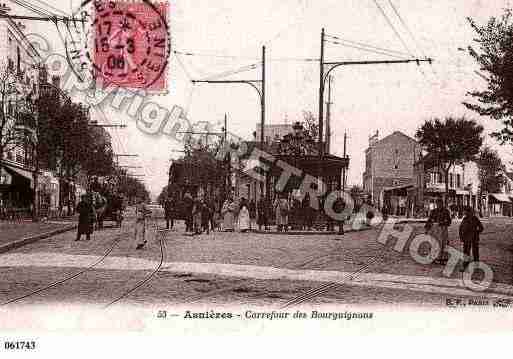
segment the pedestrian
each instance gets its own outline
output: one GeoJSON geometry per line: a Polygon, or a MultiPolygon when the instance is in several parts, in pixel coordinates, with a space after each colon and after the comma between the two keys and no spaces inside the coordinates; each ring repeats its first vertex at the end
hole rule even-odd
{"type": "Polygon", "coordinates": [[[306,193],[302,201],[301,205],[303,217],[303,224],[306,230],[311,231],[313,226],[313,222],[314,212],[312,207],[310,203],[310,197],[309,193],[306,193]]]}
{"type": "Polygon", "coordinates": [[[193,202],[192,216],[193,218],[193,233],[196,234],[201,234],[202,232],[202,202],[199,196],[200,195],[197,195],[193,202]]]}
{"type": "Polygon", "coordinates": [[[254,200],[253,199],[249,202],[248,206],[250,221],[250,229],[253,229],[254,224],[256,221],[256,205],[254,200]]]}
{"type": "Polygon", "coordinates": [[[289,209],[290,209],[287,198],[283,195],[278,195],[274,202],[273,207],[275,212],[277,229],[278,232],[282,232],[284,230],[286,233],[288,230],[288,221],[289,209]]]}
{"type": "Polygon", "coordinates": [[[483,230],[483,226],[479,218],[475,215],[474,210],[470,207],[465,207],[464,212],[464,216],[459,228],[459,233],[460,239],[463,243],[463,251],[465,255],[463,266],[461,271],[465,271],[468,266],[470,262],[470,254],[471,250],[474,262],[479,262],[479,240],[480,234],[483,230]]]}
{"type": "Polygon", "coordinates": [[[210,228],[211,222],[212,212],[209,205],[209,202],[204,199],[201,202],[201,230],[207,232],[207,234],[210,234],[210,228]]]}
{"type": "Polygon", "coordinates": [[[136,221],[135,232],[136,250],[141,249],[147,244],[146,233],[147,221],[150,216],[152,212],[147,206],[143,199],[139,199],[138,203],[136,206],[136,221]]]}
{"type": "Polygon", "coordinates": [[[212,220],[212,231],[220,231],[221,215],[220,203],[219,199],[215,199],[211,208],[213,209],[212,220]]]}
{"type": "Polygon", "coordinates": [[[103,229],[104,216],[106,208],[107,208],[107,199],[102,195],[99,192],[93,191],[91,195],[93,207],[94,207],[97,225],[98,230],[99,229],[103,229]]]}
{"type": "Polygon", "coordinates": [[[237,206],[232,197],[230,196],[229,196],[224,203],[222,208],[221,213],[223,220],[223,231],[228,232],[233,232],[235,227],[235,220],[237,212],[237,206]]]}
{"type": "Polygon", "coordinates": [[[77,235],[75,241],[79,241],[83,233],[86,235],[86,240],[90,240],[94,229],[95,216],[95,212],[94,207],[92,202],[92,198],[90,194],[85,194],[81,196],[81,201],[77,204],[76,212],[79,214],[77,235]]]}
{"type": "Polygon", "coordinates": [[[257,222],[259,230],[260,232],[262,229],[263,225],[265,230],[268,230],[268,223],[270,208],[268,201],[263,195],[257,202],[257,222]]]}
{"type": "Polygon", "coordinates": [[[186,229],[184,230],[187,232],[193,232],[193,220],[192,213],[193,209],[194,201],[191,194],[187,191],[184,195],[183,200],[183,208],[185,220],[186,229]]]}
{"type": "Polygon", "coordinates": [[[164,208],[166,224],[166,229],[173,229],[174,225],[174,205],[175,201],[172,199],[170,195],[168,195],[164,203],[164,208]]]}
{"type": "Polygon", "coordinates": [[[337,197],[333,204],[333,210],[336,214],[338,218],[334,221],[337,223],[339,231],[338,232],[339,235],[344,235],[344,226],[345,218],[343,218],[345,215],[344,210],[345,212],[345,202],[343,199],[341,194],[337,196],[337,197]]]}
{"type": "Polygon", "coordinates": [[[297,230],[302,230],[301,217],[301,210],[302,210],[300,201],[297,197],[292,200],[292,216],[291,225],[292,229],[297,230]]]}
{"type": "Polygon", "coordinates": [[[449,210],[445,207],[442,199],[437,199],[436,204],[437,207],[431,211],[428,221],[425,226],[426,234],[429,232],[440,242],[440,256],[436,262],[436,263],[441,264],[445,264],[448,259],[448,255],[446,252],[446,247],[448,244],[448,227],[452,224],[451,216],[449,210]]]}
{"type": "Polygon", "coordinates": [[[241,200],[240,208],[238,216],[239,230],[243,233],[247,232],[251,229],[250,222],[250,213],[249,211],[247,202],[244,196],[241,200]]]}

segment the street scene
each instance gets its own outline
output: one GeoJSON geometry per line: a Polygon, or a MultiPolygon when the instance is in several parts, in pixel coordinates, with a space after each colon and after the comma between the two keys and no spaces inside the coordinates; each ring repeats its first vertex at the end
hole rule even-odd
{"type": "MultiPolygon", "coordinates": [[[[340,240],[334,240],[335,235],[266,235],[254,233],[231,233],[217,232],[192,238],[183,234],[184,226],[181,222],[176,231],[167,232],[163,240],[163,262],[158,271],[162,256],[159,236],[153,232],[149,235],[148,249],[135,252],[130,228],[133,220],[123,229],[109,228],[97,233],[91,242],[74,242],[74,232],[64,233],[8,252],[0,257],[3,274],[0,285],[8,290],[2,292],[2,302],[12,305],[32,305],[68,303],[82,303],[100,308],[118,305],[145,305],[166,308],[187,305],[226,307],[280,307],[301,293],[315,289],[324,284],[334,284],[317,293],[302,306],[363,304],[378,306],[444,308],[454,307],[457,302],[508,306],[502,298],[511,298],[513,294],[511,283],[511,243],[507,243],[513,225],[502,217],[485,221],[486,230],[482,233],[481,253],[483,260],[493,268],[496,284],[484,293],[473,292],[460,284],[462,273],[458,270],[450,277],[444,277],[441,266],[419,265],[406,254],[398,254],[375,241],[378,236],[377,229],[349,232],[340,240]],[[353,275],[353,280],[339,281],[346,275],[353,275]],[[133,291],[129,292],[146,279],[146,284],[133,291]]],[[[450,241],[460,248],[456,226],[450,226],[450,241]]]]}
{"type": "Polygon", "coordinates": [[[391,1],[347,2],[353,16],[342,6],[327,3],[276,5],[268,1],[255,9],[230,1],[223,5],[202,4],[197,10],[184,2],[122,1],[19,1],[0,3],[0,311],[72,304],[89,308],[152,307],[183,315],[181,308],[267,308],[285,310],[339,306],[439,310],[462,309],[513,310],[513,106],[512,80],[513,22],[509,1],[498,1],[488,7],[476,1],[455,1],[453,6],[441,1],[391,1]],[[269,20],[267,25],[253,23],[253,12],[269,20]],[[344,18],[325,15],[333,6],[344,18]],[[294,20],[288,26],[282,21],[290,15],[294,20]],[[448,11],[456,21],[445,19],[448,11]]]}

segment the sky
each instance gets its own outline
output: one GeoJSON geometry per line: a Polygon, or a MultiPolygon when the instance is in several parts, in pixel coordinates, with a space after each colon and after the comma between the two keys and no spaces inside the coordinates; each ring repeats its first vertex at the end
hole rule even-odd
{"type": "MultiPolygon", "coordinates": [[[[351,162],[348,174],[348,184],[361,184],[364,167],[364,152],[368,144],[368,137],[378,130],[381,138],[398,130],[412,137],[423,122],[434,117],[467,116],[482,124],[487,134],[499,128],[498,123],[468,111],[463,105],[467,92],[483,88],[485,82],[473,72],[478,69],[472,59],[461,49],[471,44],[474,36],[466,17],[472,17],[479,23],[485,23],[490,16],[499,16],[510,2],[502,0],[416,0],[315,0],[248,1],[238,0],[178,0],[170,2],[170,26],[172,51],[195,53],[191,56],[172,54],[167,72],[168,92],[150,99],[170,109],[175,105],[184,108],[191,122],[206,121],[220,125],[226,112],[228,119],[228,131],[250,140],[260,118],[259,100],[255,91],[247,85],[192,85],[190,79],[202,79],[259,62],[263,44],[267,49],[266,123],[273,124],[302,120],[302,111],[318,112],[319,62],[320,44],[321,27],[330,35],[420,57],[434,58],[434,64],[405,64],[339,67],[333,71],[332,108],[332,153],[342,155],[344,131],[348,133],[348,153],[351,162]],[[375,2],[384,10],[396,30],[392,29],[375,2]],[[390,4],[394,4],[402,18],[398,18],[390,4]]],[[[181,144],[167,137],[142,133],[132,119],[111,110],[106,112],[109,121],[126,124],[128,128],[111,130],[115,152],[138,154],[137,158],[121,158],[122,164],[142,167],[131,172],[140,174],[155,198],[166,183],[170,160],[180,155],[181,144]]],[[[392,57],[326,43],[326,61],[388,60],[392,57]]],[[[43,34],[48,38],[54,51],[63,53],[63,45],[54,24],[30,22],[26,31],[43,34]]],[[[51,6],[67,12],[78,7],[79,0],[45,0],[51,6]]],[[[500,152],[505,163],[513,160],[511,146],[501,146],[487,136],[485,142],[500,152]]],[[[222,78],[231,80],[260,78],[260,68],[222,78]]],[[[25,10],[13,7],[13,13],[30,14],[25,10]]]]}

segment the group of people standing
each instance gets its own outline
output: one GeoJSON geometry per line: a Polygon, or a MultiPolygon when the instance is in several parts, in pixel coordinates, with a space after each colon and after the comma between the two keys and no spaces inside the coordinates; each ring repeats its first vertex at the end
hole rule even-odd
{"type": "MultiPolygon", "coordinates": [[[[459,227],[459,237],[463,245],[463,251],[465,255],[464,265],[460,270],[465,271],[470,262],[470,258],[471,251],[474,262],[479,262],[479,248],[480,234],[483,230],[483,225],[471,207],[465,207],[463,219],[459,227]]],[[[425,226],[425,231],[437,239],[440,244],[440,256],[435,262],[439,264],[446,264],[449,258],[446,249],[449,243],[448,236],[448,229],[452,222],[451,214],[449,210],[445,207],[442,199],[436,200],[436,208],[431,211],[429,218],[425,226]]]]}
{"type": "MultiPolygon", "coordinates": [[[[290,229],[299,230],[312,230],[320,217],[327,225],[327,229],[333,231],[336,224],[339,226],[339,233],[344,234],[343,222],[332,219],[323,211],[313,208],[309,195],[307,193],[302,200],[289,198],[288,194],[279,192],[273,200],[263,196],[256,201],[247,199],[243,197],[236,201],[230,194],[224,201],[217,198],[210,198],[199,195],[194,197],[187,191],[181,200],[173,197],[166,198],[164,205],[167,228],[173,228],[174,219],[181,217],[185,220],[186,232],[194,234],[208,233],[215,230],[229,232],[237,231],[246,232],[253,230],[270,230],[271,223],[276,225],[277,231],[282,232],[290,229]]],[[[345,208],[342,199],[337,199],[333,206],[335,211],[340,212],[345,208]]],[[[322,199],[315,198],[320,208],[324,208],[322,199]]]]}
{"type": "Polygon", "coordinates": [[[230,196],[223,202],[215,198],[209,199],[199,195],[194,198],[188,191],[184,195],[180,205],[177,199],[170,197],[166,199],[164,206],[166,221],[166,229],[172,229],[174,224],[174,218],[178,218],[177,211],[177,207],[181,208],[183,216],[185,220],[185,229],[187,233],[198,234],[205,233],[209,234],[212,231],[220,230],[228,232],[232,232],[237,229],[242,232],[246,232],[253,229],[256,216],[256,206],[254,201],[248,201],[242,197],[238,203],[230,196]]]}

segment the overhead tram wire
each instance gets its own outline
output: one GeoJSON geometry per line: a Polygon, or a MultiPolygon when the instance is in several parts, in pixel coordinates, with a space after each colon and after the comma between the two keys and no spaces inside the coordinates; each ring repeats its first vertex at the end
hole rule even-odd
{"type": "Polygon", "coordinates": [[[382,51],[369,49],[355,45],[345,44],[343,43],[330,40],[325,40],[325,42],[349,48],[357,49],[363,51],[376,54],[388,56],[398,59],[404,59],[404,56],[400,56],[386,52],[382,51]]]}
{"type": "Polygon", "coordinates": [[[46,11],[43,9],[21,0],[9,0],[10,2],[15,4],[25,9],[37,14],[41,16],[47,16],[52,13],[46,11]]]}
{"type": "MultiPolygon", "coordinates": [[[[390,6],[393,10],[396,16],[410,36],[418,50],[419,50],[421,54],[424,58],[428,58],[425,52],[411,29],[403,17],[400,13],[398,9],[391,0],[387,0],[390,6]]],[[[431,65],[431,69],[435,75],[435,76],[439,76],[431,65]]],[[[420,72],[424,75],[423,76],[427,78],[423,70],[419,67],[420,72]]]]}
{"type": "Polygon", "coordinates": [[[409,56],[415,57],[410,49],[408,45],[400,34],[397,29],[394,25],[391,20],[386,13],[377,0],[373,0],[374,3],[386,21],[397,37],[403,45],[408,53],[411,55],[409,56]]]}
{"type": "Polygon", "coordinates": [[[47,7],[55,11],[59,12],[63,15],[65,16],[69,16],[70,15],[60,9],[55,7],[48,3],[44,1],[40,0],[33,0],[35,1],[46,6],[47,7]]]}
{"type": "Polygon", "coordinates": [[[326,37],[338,40],[342,42],[345,42],[350,44],[353,45],[365,47],[371,49],[392,53],[403,56],[407,56],[409,57],[412,55],[405,52],[379,47],[361,42],[359,42],[351,40],[346,39],[341,37],[328,34],[325,34],[325,38],[326,37]]]}
{"type": "MultiPolygon", "coordinates": [[[[250,57],[229,55],[207,54],[201,53],[181,51],[175,50],[174,53],[185,56],[198,57],[224,58],[229,59],[252,60],[260,60],[260,58],[254,57],[250,57]]],[[[286,62],[317,62],[320,60],[317,58],[312,58],[290,57],[282,57],[280,58],[266,58],[266,62],[281,62],[279,61],[286,62]]]]}
{"type": "Polygon", "coordinates": [[[389,3],[394,12],[402,24],[403,26],[407,31],[421,53],[424,57],[427,57],[425,52],[424,51],[410,27],[409,27],[407,23],[398,10],[398,9],[391,0],[388,0],[389,3]]]}

